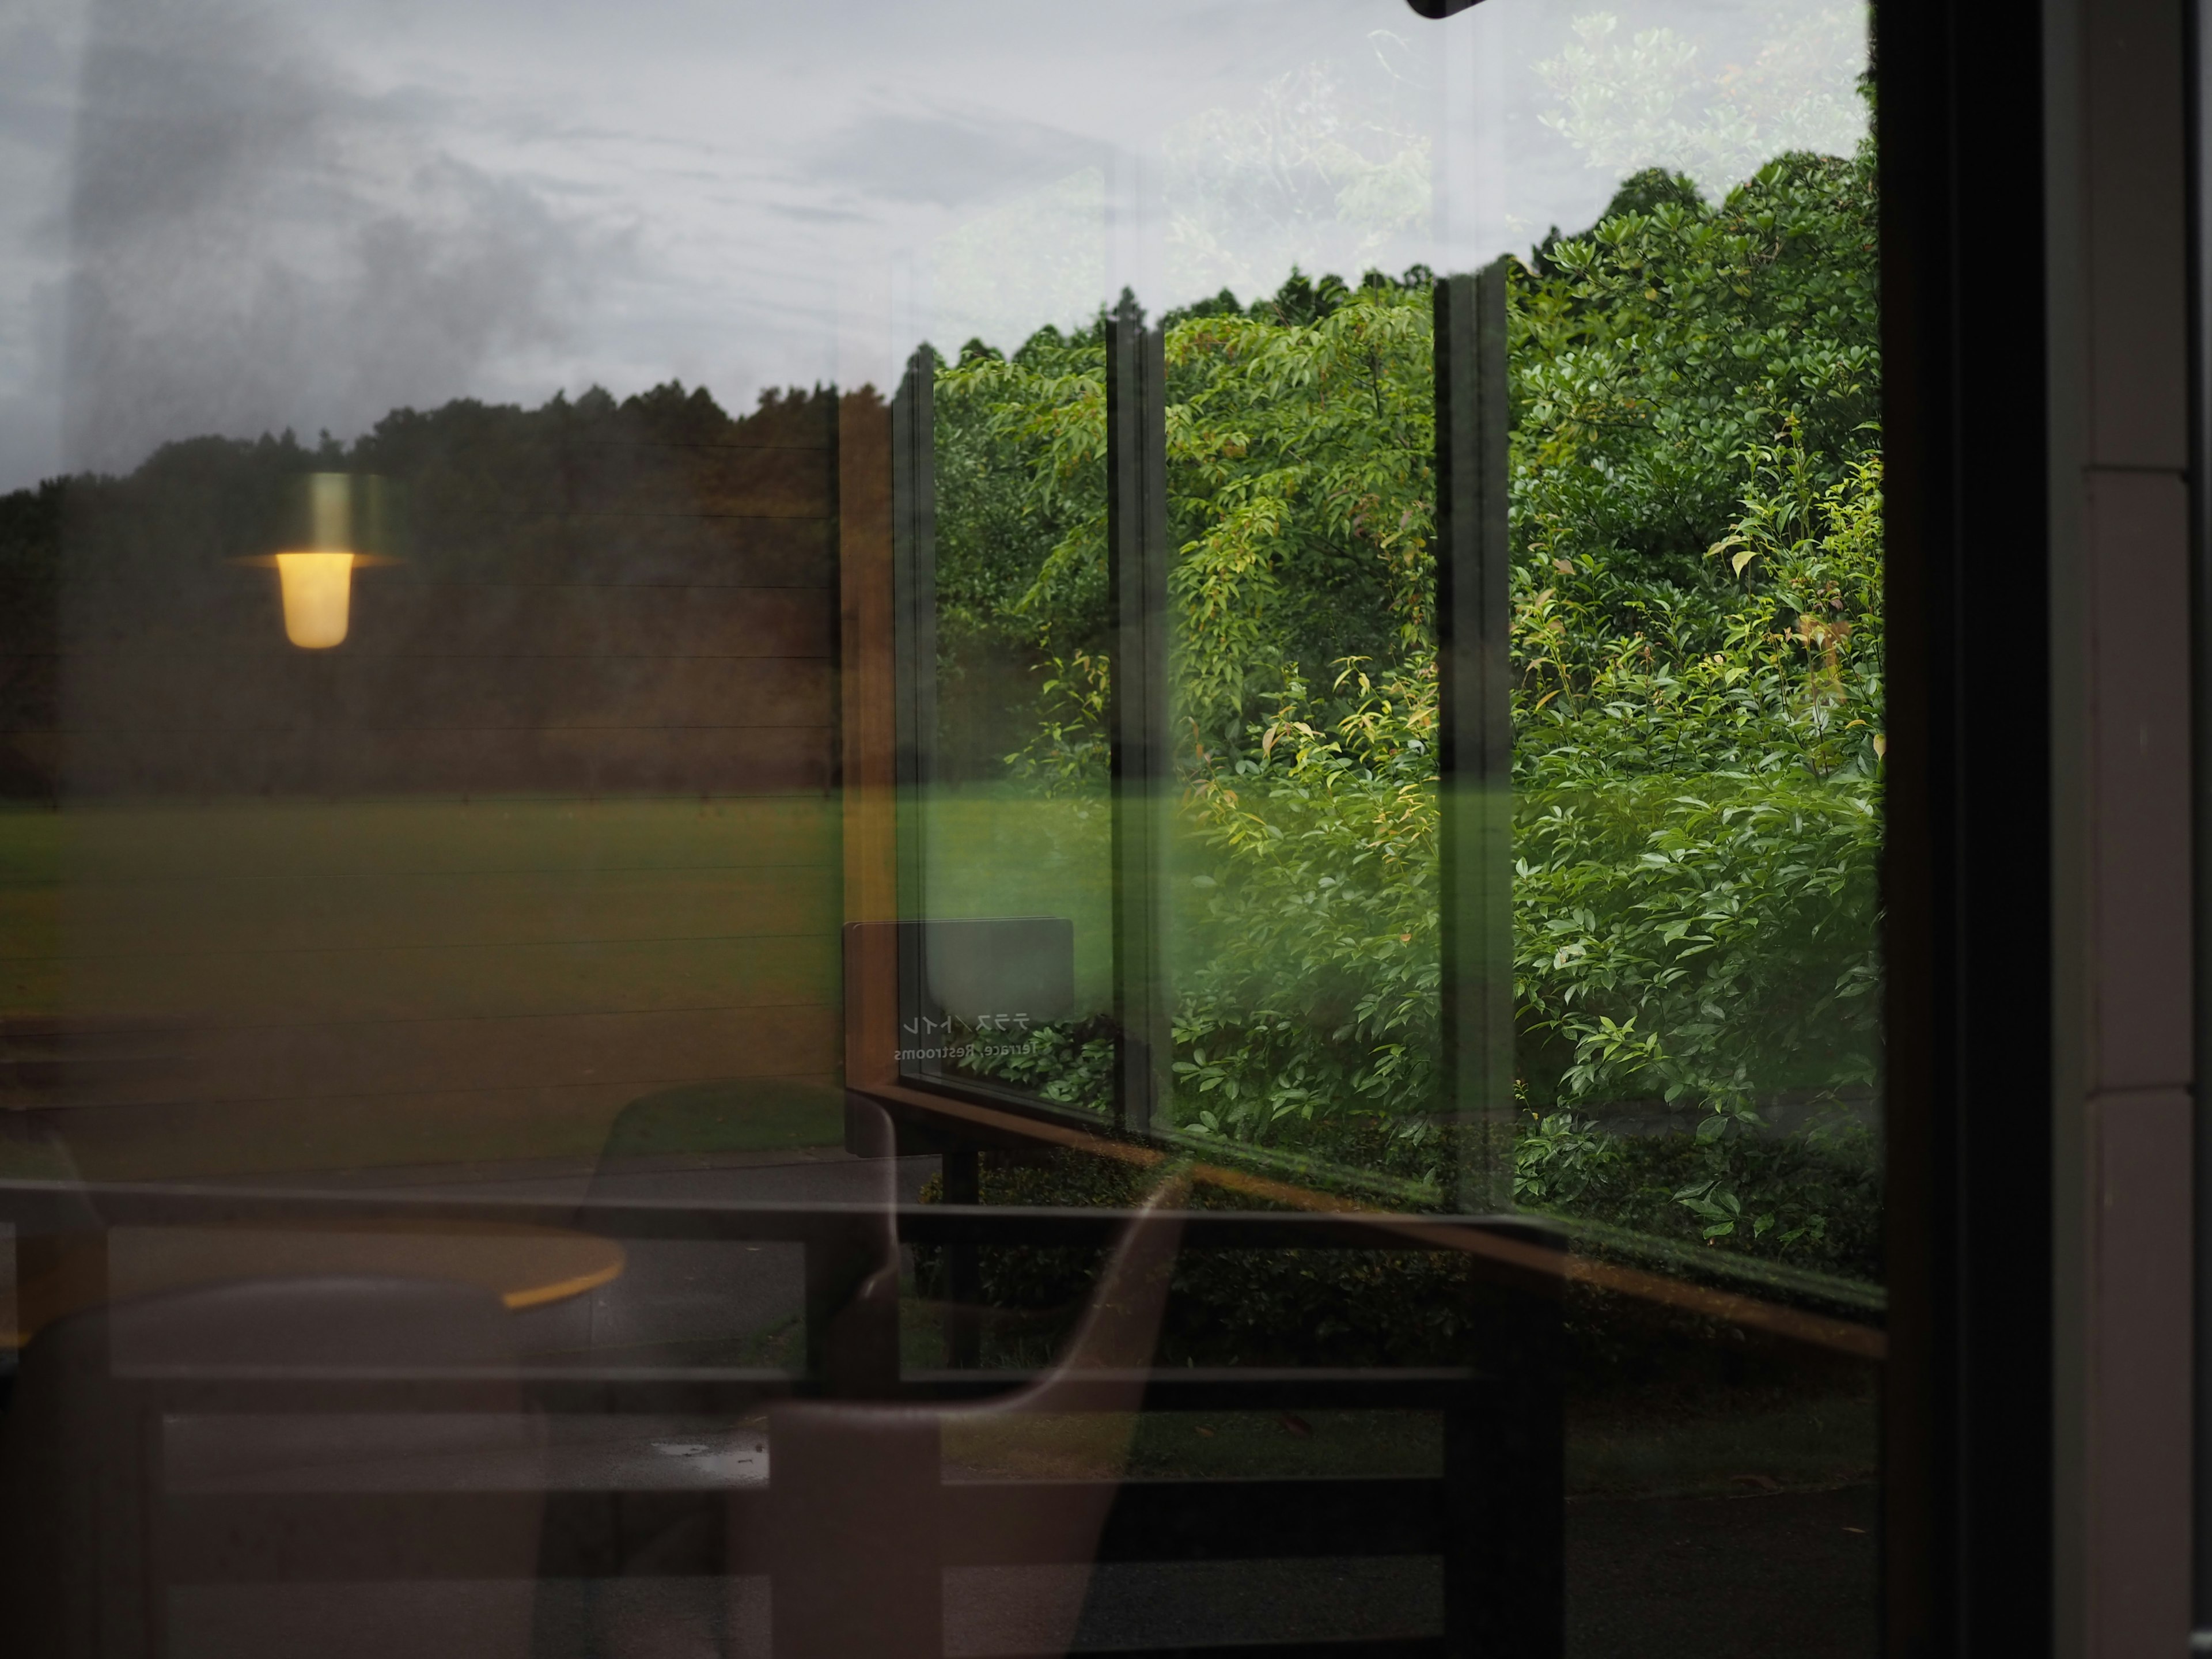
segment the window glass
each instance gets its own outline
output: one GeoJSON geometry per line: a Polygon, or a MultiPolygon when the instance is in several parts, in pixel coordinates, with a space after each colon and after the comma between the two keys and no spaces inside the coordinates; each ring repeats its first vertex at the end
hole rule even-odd
{"type": "MultiPolygon", "coordinates": [[[[381,1332],[459,1391],[368,1401],[352,1488],[304,1393],[235,1442],[163,1395],[178,1492],[425,1492],[530,1494],[477,1571],[487,1652],[519,1617],[544,1653],[801,1650],[1001,1652],[1438,1638],[1453,1651],[1871,1651],[1881,1271],[1882,475],[1868,12],[1824,0],[1487,0],[1437,21],[1395,0],[896,7],[40,0],[3,22],[0,241],[0,1184],[13,1249],[11,1445],[29,1443],[93,1315],[158,1348],[177,1331],[381,1332]],[[490,1364],[515,1387],[495,1432],[456,1376],[490,1364]],[[887,1437],[839,1485],[859,1425],[887,1437]]],[[[234,1650],[257,1628],[344,1628],[331,1575],[224,1569],[184,1553],[168,1612],[176,1650],[234,1650]]],[[[357,1603],[422,1618],[469,1599],[398,1547],[357,1603]]]]}

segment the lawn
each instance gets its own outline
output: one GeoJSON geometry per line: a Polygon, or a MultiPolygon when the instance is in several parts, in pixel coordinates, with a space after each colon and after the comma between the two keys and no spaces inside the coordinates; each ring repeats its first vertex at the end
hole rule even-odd
{"type": "MultiPolygon", "coordinates": [[[[621,1108],[642,1097],[744,1078],[828,1082],[836,1073],[842,886],[836,807],[820,797],[719,800],[452,799],[125,805],[0,811],[0,1010],[16,1053],[35,1056],[24,1103],[86,1107],[85,1137],[134,1174],[591,1156],[621,1108]]],[[[762,1131],[777,1146],[836,1139],[818,1104],[783,1091],[762,1131]]],[[[746,1138],[708,1091],[718,1134],[746,1138]]]]}

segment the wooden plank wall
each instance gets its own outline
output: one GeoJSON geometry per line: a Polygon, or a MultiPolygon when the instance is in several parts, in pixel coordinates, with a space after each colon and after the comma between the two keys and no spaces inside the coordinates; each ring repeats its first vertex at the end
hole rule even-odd
{"type": "Polygon", "coordinates": [[[568,450],[528,489],[419,489],[405,563],[356,574],[351,633],[335,651],[301,653],[283,640],[273,572],[229,568],[180,604],[140,603],[88,580],[64,614],[61,720],[49,758],[63,781],[60,809],[10,808],[0,823],[1,1104],[51,1115],[89,1173],[123,1177],[591,1159],[624,1103],[681,1085],[768,1079],[833,1100],[839,1067],[838,437],[836,399],[821,395],[769,410],[706,444],[629,442],[568,450]]]}

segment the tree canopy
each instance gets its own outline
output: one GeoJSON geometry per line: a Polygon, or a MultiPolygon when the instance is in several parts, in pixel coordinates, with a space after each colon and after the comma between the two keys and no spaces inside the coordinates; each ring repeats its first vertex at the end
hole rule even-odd
{"type": "MultiPolygon", "coordinates": [[[[1784,155],[1711,204],[1683,178],[1639,173],[1586,234],[1549,239],[1511,270],[1510,287],[1517,1077],[1528,1113],[1519,1158],[1523,1197],[1769,1250],[1863,1264],[1871,1248],[1869,1105],[1877,1072],[1876,864],[1881,739],[1880,376],[1872,155],[1784,155]],[[1631,1158],[1622,1121],[1674,1121],[1685,1151],[1631,1158]]],[[[1176,1008],[1177,1118],[1188,1130],[1432,1180],[1439,1146],[1431,274],[1307,278],[1248,304],[1228,294],[1166,317],[1175,732],[1186,838],[1207,850],[1176,1008]]],[[[1061,788],[1102,778],[1111,641],[1106,612],[1104,315],[1084,332],[1042,331],[1006,356],[974,341],[939,371],[938,553],[948,701],[971,676],[1004,695],[1010,662],[1030,678],[997,731],[1008,773],[1061,788]]],[[[1072,1036],[1058,1085],[1066,1099],[1103,1083],[1072,1036]]]]}

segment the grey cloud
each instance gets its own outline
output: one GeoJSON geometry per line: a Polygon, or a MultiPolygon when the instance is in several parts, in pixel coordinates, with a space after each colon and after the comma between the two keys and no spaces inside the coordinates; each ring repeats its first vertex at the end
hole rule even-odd
{"type": "Polygon", "coordinates": [[[797,204],[768,204],[769,210],[782,217],[805,223],[840,224],[869,222],[870,216],[854,210],[820,208],[797,204]]]}
{"type": "Polygon", "coordinates": [[[1100,159],[1100,144],[1051,127],[1025,121],[951,114],[931,116],[880,113],[866,116],[836,135],[814,153],[804,172],[807,184],[835,192],[953,208],[992,197],[1013,184],[1058,176],[1100,159]]]}
{"type": "Polygon", "coordinates": [[[214,0],[99,0],[87,60],[72,197],[66,443],[73,465],[126,468],[164,440],[210,431],[246,435],[272,429],[357,431],[398,404],[429,404],[465,392],[489,357],[561,340],[584,295],[627,259],[625,239],[564,217],[526,184],[490,178],[431,145],[392,105],[364,97],[292,46],[282,20],[214,0]]]}

